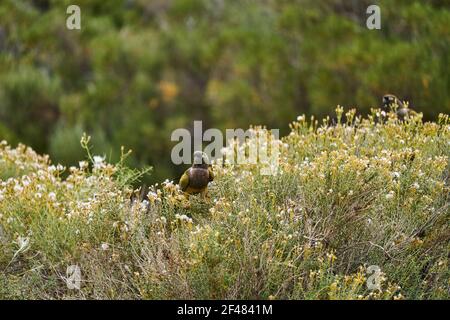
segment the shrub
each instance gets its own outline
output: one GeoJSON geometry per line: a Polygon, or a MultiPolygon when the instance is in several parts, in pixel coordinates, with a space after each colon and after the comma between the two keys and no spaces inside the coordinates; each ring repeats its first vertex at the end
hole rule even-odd
{"type": "MultiPolygon", "coordinates": [[[[210,199],[186,198],[177,185],[170,181],[151,186],[146,200],[137,202],[129,185],[144,173],[124,167],[123,159],[115,165],[109,164],[101,157],[91,155],[86,136],[82,140],[90,160],[69,168],[51,164],[48,157],[38,155],[23,144],[14,149],[1,143],[0,228],[0,298],[43,298],[200,299],[448,299],[450,238],[449,229],[449,189],[450,123],[448,115],[440,115],[437,123],[422,121],[420,114],[400,123],[393,112],[385,116],[376,110],[365,119],[350,110],[344,120],[333,126],[300,116],[291,126],[291,133],[279,141],[280,153],[278,172],[273,175],[260,175],[260,164],[237,166],[217,161],[214,165],[216,179],[209,187],[210,199]],[[83,280],[80,290],[68,290],[64,279],[68,265],[79,265],[83,280]],[[369,266],[380,266],[380,289],[371,291],[367,288],[369,266]]],[[[338,108],[338,120],[344,111],[338,108]]],[[[254,128],[263,134],[266,129],[254,128]]]]}

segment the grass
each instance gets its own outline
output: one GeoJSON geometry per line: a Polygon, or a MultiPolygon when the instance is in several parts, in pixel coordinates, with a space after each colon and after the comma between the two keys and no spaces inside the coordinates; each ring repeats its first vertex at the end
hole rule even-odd
{"type": "MultiPolygon", "coordinates": [[[[142,173],[125,167],[122,161],[115,165],[90,155],[86,136],[82,144],[88,151],[88,160],[69,168],[52,165],[49,159],[22,145],[12,148],[2,141],[0,150],[0,299],[359,299],[449,299],[450,214],[449,193],[450,119],[442,114],[436,122],[423,123],[420,114],[404,122],[399,122],[393,112],[384,117],[376,109],[366,118],[358,117],[352,109],[344,117],[342,108],[337,108],[339,124],[331,127],[328,119],[307,121],[303,115],[291,124],[292,133],[279,141],[281,154],[276,175],[261,175],[258,164],[236,166],[218,163],[214,167],[216,178],[209,189],[210,200],[192,196],[188,202],[174,183],[168,181],[152,187],[145,202],[130,201],[132,186],[142,173]],[[82,277],[80,290],[70,290],[65,282],[66,270],[69,265],[79,265],[82,277]],[[369,266],[380,267],[379,289],[369,290],[367,286],[373,279],[369,266]]],[[[255,128],[263,134],[265,129],[255,128]]]]}

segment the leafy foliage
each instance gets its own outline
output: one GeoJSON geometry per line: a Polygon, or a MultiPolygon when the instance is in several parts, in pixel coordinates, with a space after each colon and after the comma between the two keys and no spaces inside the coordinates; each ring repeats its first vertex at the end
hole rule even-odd
{"type": "MultiPolygon", "coordinates": [[[[291,133],[278,142],[280,150],[278,171],[273,175],[261,175],[261,163],[239,165],[217,162],[213,166],[216,178],[209,188],[210,200],[194,197],[187,199],[178,186],[169,181],[151,186],[146,200],[135,200],[131,184],[143,174],[124,166],[124,158],[129,154],[122,151],[121,160],[116,166],[91,153],[89,137],[83,135],[82,144],[89,160],[68,168],[52,165],[47,156],[40,156],[24,145],[12,148],[2,141],[0,151],[0,298],[104,298],[175,299],[448,299],[450,275],[449,193],[450,121],[448,115],[440,115],[438,123],[423,122],[420,113],[400,122],[393,111],[384,116],[378,108],[366,118],[355,116],[355,109],[346,113],[338,107],[336,118],[342,121],[330,127],[330,119],[307,121],[303,115],[291,124],[291,133]],[[69,290],[64,280],[66,268],[75,264],[81,268],[83,282],[80,290],[69,290]],[[372,291],[367,288],[368,268],[371,264],[381,267],[380,288],[372,291]]],[[[266,129],[254,127],[262,135],[266,129]]]]}
{"type": "MultiPolygon", "coordinates": [[[[351,1],[338,0],[318,1],[309,0],[271,1],[176,0],[78,1],[82,17],[82,31],[65,29],[66,9],[72,1],[40,0],[4,0],[0,5],[0,134],[12,143],[25,142],[40,152],[50,152],[55,160],[71,165],[77,162],[80,150],[74,140],[78,133],[85,130],[98,139],[98,152],[108,155],[122,145],[134,150],[130,162],[132,166],[155,165],[153,178],[178,177],[184,168],[173,168],[169,158],[171,146],[170,135],[174,129],[182,127],[191,128],[193,120],[203,120],[206,127],[231,128],[245,128],[252,124],[263,124],[288,132],[286,122],[303,112],[322,116],[330,114],[335,105],[360,106],[361,113],[367,113],[371,107],[379,107],[381,94],[391,92],[411,102],[413,107],[424,113],[426,119],[435,119],[439,112],[449,112],[449,28],[450,12],[444,1],[351,1]],[[368,30],[365,25],[367,5],[379,4],[382,11],[382,30],[368,30]]],[[[111,153],[111,159],[118,160],[119,154],[111,153]]]]}

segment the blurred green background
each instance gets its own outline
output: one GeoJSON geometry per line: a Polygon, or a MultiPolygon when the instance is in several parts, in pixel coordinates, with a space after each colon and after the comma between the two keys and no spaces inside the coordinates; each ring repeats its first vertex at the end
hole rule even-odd
{"type": "Polygon", "coordinates": [[[153,165],[155,170],[149,180],[176,179],[185,168],[176,167],[170,162],[171,132],[177,128],[192,128],[194,120],[203,120],[204,128],[246,128],[251,124],[279,128],[282,134],[288,133],[288,123],[303,113],[321,116],[333,113],[336,105],[357,107],[360,114],[380,105],[382,95],[387,92],[396,94],[402,99],[409,100],[415,109],[424,113],[426,119],[435,119],[439,112],[450,113],[449,74],[450,4],[448,0],[421,1],[309,0],[272,1],[266,0],[107,0],[0,0],[0,138],[15,144],[22,141],[40,152],[49,153],[55,161],[70,165],[85,157],[78,141],[84,131],[92,135],[95,153],[118,159],[121,144],[133,150],[130,166],[153,165]],[[366,25],[366,9],[371,3],[381,6],[381,30],[367,30],[366,25]],[[81,31],[66,29],[67,8],[72,3],[81,7],[81,31]]]}

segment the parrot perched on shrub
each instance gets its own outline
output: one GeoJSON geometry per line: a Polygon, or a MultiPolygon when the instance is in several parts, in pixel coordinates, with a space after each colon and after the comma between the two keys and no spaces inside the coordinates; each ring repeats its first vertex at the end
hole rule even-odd
{"type": "Polygon", "coordinates": [[[403,121],[405,117],[415,115],[416,113],[415,111],[409,108],[401,101],[394,95],[390,94],[386,94],[383,96],[382,103],[382,109],[387,112],[390,111],[391,106],[396,105],[397,105],[397,108],[396,113],[399,120],[403,121]]]}
{"type": "Polygon", "coordinates": [[[208,158],[206,154],[200,151],[194,151],[194,160],[193,164],[190,168],[186,170],[180,179],[179,184],[181,190],[188,194],[200,194],[204,197],[206,196],[208,183],[214,180],[214,176],[213,171],[208,158]]]}

